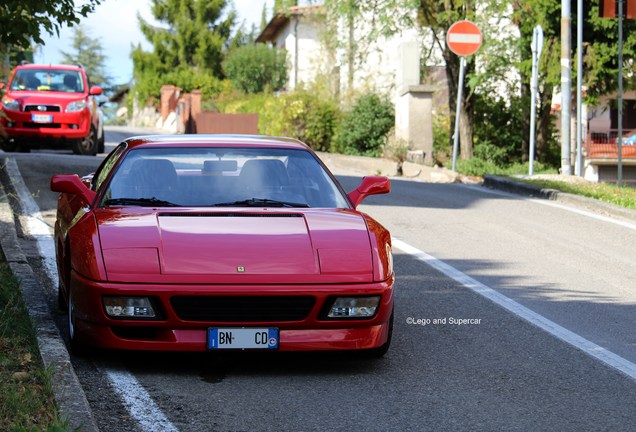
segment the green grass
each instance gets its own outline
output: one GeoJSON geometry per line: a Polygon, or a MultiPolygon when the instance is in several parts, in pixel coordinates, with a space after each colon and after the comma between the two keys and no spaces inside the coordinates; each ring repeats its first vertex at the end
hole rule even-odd
{"type": "MultiPolygon", "coordinates": [[[[529,171],[527,162],[523,164],[516,164],[503,168],[496,165],[490,161],[486,161],[476,158],[469,160],[457,160],[457,171],[465,175],[474,176],[482,176],[487,174],[505,176],[514,181],[523,182],[545,188],[553,189],[594,199],[627,208],[636,209],[636,188],[627,186],[620,188],[615,184],[601,183],[578,184],[565,181],[511,177],[518,174],[526,175],[529,171]]],[[[557,174],[557,170],[535,161],[533,168],[534,174],[557,174]]]]}
{"type": "Polygon", "coordinates": [[[510,178],[513,180],[535,185],[544,188],[553,189],[568,193],[584,196],[623,207],[632,209],[636,209],[636,188],[627,186],[620,188],[615,184],[600,183],[582,184],[574,184],[563,181],[553,180],[525,179],[514,178],[510,178]]]}
{"type": "Polygon", "coordinates": [[[7,264],[0,255],[0,430],[10,432],[28,432],[37,431],[58,432],[67,431],[67,425],[59,419],[59,414],[55,404],[50,384],[50,372],[45,369],[41,360],[33,328],[23,301],[17,279],[13,276],[7,264]]]}

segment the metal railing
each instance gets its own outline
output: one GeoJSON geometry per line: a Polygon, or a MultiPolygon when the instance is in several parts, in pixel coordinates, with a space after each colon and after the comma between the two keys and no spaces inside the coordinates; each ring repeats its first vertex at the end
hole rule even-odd
{"type": "MultiPolygon", "coordinates": [[[[589,132],[586,140],[584,144],[585,156],[589,159],[618,159],[618,131],[613,129],[608,130],[598,130],[589,132]]],[[[636,130],[628,130],[623,133],[622,144],[622,157],[628,159],[636,159],[636,130]]]]}

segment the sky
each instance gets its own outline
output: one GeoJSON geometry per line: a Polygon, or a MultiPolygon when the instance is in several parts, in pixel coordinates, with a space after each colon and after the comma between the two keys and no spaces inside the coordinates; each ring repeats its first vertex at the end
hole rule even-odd
{"type": "MultiPolygon", "coordinates": [[[[106,60],[105,64],[107,74],[113,78],[113,84],[121,84],[129,82],[132,77],[133,66],[130,57],[131,47],[141,43],[142,48],[147,51],[151,51],[151,45],[140,32],[137,20],[137,12],[147,21],[155,22],[150,9],[151,0],[104,0],[93,13],[81,21],[89,36],[100,40],[106,60]]],[[[60,63],[63,57],[61,51],[72,52],[72,39],[74,30],[65,26],[60,32],[60,36],[50,36],[46,33],[42,34],[45,43],[36,54],[34,59],[35,63],[53,64],[60,63]]],[[[267,3],[269,19],[273,5],[273,0],[233,0],[238,16],[238,23],[245,21],[247,29],[253,24],[260,26],[263,5],[267,3]]]]}

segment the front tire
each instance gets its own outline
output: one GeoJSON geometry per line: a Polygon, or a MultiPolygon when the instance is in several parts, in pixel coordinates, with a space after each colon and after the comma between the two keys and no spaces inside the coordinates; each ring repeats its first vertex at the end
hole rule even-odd
{"type": "Polygon", "coordinates": [[[67,310],[68,333],[69,347],[69,351],[72,355],[79,356],[84,356],[89,353],[89,349],[79,340],[78,333],[77,323],[75,315],[75,311],[73,303],[73,298],[72,291],[73,290],[69,289],[68,297],[67,310]]]}
{"type": "Polygon", "coordinates": [[[78,140],[74,140],[72,146],[73,153],[83,155],[96,155],[98,151],[98,143],[96,131],[92,126],[89,134],[86,138],[78,140]]]}
{"type": "Polygon", "coordinates": [[[103,130],[101,138],[98,139],[98,147],[97,152],[100,153],[104,153],[105,151],[105,136],[103,130]]]}

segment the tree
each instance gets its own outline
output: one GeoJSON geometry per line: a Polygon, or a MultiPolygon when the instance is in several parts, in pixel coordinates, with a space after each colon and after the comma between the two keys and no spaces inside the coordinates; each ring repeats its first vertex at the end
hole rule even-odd
{"type": "Polygon", "coordinates": [[[55,34],[59,35],[60,28],[65,25],[71,26],[80,22],[80,17],[85,17],[95,9],[103,0],[85,0],[80,6],[76,6],[73,0],[4,0],[0,10],[0,50],[4,51],[10,47],[16,46],[24,48],[29,48],[33,42],[40,44],[44,43],[41,36],[43,30],[51,35],[55,34]]]}
{"type": "Polygon", "coordinates": [[[261,17],[260,28],[259,26],[260,32],[261,32],[265,29],[268,23],[267,14],[267,4],[265,3],[264,2],[261,17]]]}
{"type": "Polygon", "coordinates": [[[264,44],[252,44],[239,47],[230,52],[223,64],[224,71],[228,79],[233,83],[235,87],[247,93],[256,93],[261,92],[267,89],[274,91],[282,90],[287,81],[286,51],[277,48],[269,47],[264,44]]]}
{"type": "Polygon", "coordinates": [[[99,38],[91,38],[87,30],[80,24],[75,30],[72,42],[72,52],[61,51],[63,58],[62,63],[80,65],[84,68],[92,84],[96,85],[105,86],[111,79],[107,74],[105,65],[106,57],[103,53],[103,48],[99,38]]]}
{"type": "MultiPolygon", "coordinates": [[[[236,20],[236,12],[232,9],[226,12],[227,0],[152,0],[152,13],[157,20],[166,24],[166,27],[154,27],[138,16],[141,31],[153,46],[153,52],[144,52],[139,44],[132,52],[134,76],[137,81],[137,95],[140,100],[159,95],[161,83],[169,75],[186,78],[190,75],[200,77],[189,81],[201,80],[204,74],[219,79],[223,77],[221,64],[224,57],[224,49],[227,44],[236,20]]],[[[186,89],[179,81],[172,84],[186,89]]]]}

